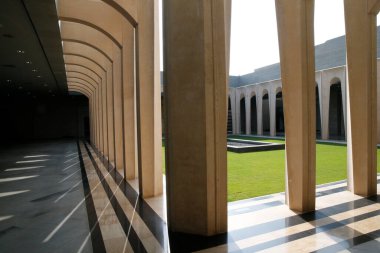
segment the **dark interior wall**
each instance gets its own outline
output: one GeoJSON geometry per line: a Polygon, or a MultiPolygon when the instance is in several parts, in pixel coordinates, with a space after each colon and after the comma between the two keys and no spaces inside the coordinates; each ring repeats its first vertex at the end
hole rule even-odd
{"type": "Polygon", "coordinates": [[[1,143],[5,143],[15,141],[19,141],[41,139],[47,139],[69,137],[85,137],[85,118],[88,117],[88,102],[87,97],[75,95],[70,96],[43,98],[36,99],[30,98],[8,98],[0,100],[0,117],[1,121],[0,128],[0,139],[1,143]]]}
{"type": "Polygon", "coordinates": [[[344,117],[343,112],[342,95],[341,84],[339,81],[339,83],[331,85],[330,88],[330,92],[329,115],[329,139],[333,139],[344,140],[345,136],[344,117]]]}

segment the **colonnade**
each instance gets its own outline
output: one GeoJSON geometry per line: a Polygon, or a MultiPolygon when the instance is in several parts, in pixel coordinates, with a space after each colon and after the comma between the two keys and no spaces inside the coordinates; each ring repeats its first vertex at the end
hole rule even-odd
{"type": "MultiPolygon", "coordinates": [[[[276,136],[278,134],[276,128],[277,120],[279,116],[276,111],[279,101],[282,105],[282,100],[278,101],[279,94],[282,95],[282,84],[281,80],[272,80],[266,82],[248,85],[236,88],[229,87],[229,99],[231,99],[232,125],[232,130],[233,134],[250,134],[276,136]],[[263,108],[263,96],[268,93],[269,109],[268,113],[264,113],[263,108]],[[269,121],[269,131],[267,134],[263,129],[263,120],[269,121]],[[245,111],[245,131],[242,131],[242,111],[245,111]],[[251,111],[252,105],[251,98],[255,99],[256,111],[251,111]],[[257,117],[256,122],[257,126],[252,126],[252,117],[257,117]],[[244,99],[245,105],[242,109],[240,100],[244,99]],[[256,132],[251,130],[255,128],[256,132]]],[[[317,123],[317,127],[321,134],[318,137],[324,140],[333,139],[338,137],[345,138],[347,118],[346,87],[346,66],[340,66],[329,69],[322,70],[315,72],[316,81],[315,82],[318,100],[316,104],[319,108],[319,119],[317,123]],[[329,130],[331,124],[337,124],[331,116],[333,110],[338,110],[342,107],[344,135],[340,136],[334,136],[330,135],[329,130]],[[332,104],[331,106],[337,106],[340,108],[330,108],[331,101],[330,90],[333,84],[340,84],[340,93],[341,98],[340,105],[336,105],[332,104]]],[[[282,131],[280,134],[283,135],[282,131]]]]}
{"type": "MultiPolygon", "coordinates": [[[[315,142],[316,132],[315,83],[316,79],[315,70],[314,45],[314,0],[298,0],[286,1],[276,0],[276,8],[279,38],[281,69],[281,75],[283,90],[286,133],[286,197],[289,207],[294,210],[302,212],[310,211],[315,209],[315,142]]],[[[374,0],[344,0],[346,30],[347,60],[347,145],[348,153],[347,160],[348,188],[355,194],[366,196],[376,195],[377,189],[376,162],[377,122],[377,71],[376,62],[377,54],[376,31],[376,16],[380,9],[380,1],[374,0]]]]}
{"type": "MultiPolygon", "coordinates": [[[[286,139],[286,201],[290,208],[296,211],[303,212],[313,211],[315,207],[316,117],[316,84],[320,103],[319,108],[321,122],[322,138],[328,138],[328,115],[330,85],[340,80],[342,92],[342,102],[344,109],[344,124],[347,131],[347,147],[348,151],[347,160],[348,187],[353,193],[363,196],[371,196],[377,194],[376,145],[378,138],[377,116],[379,112],[377,99],[377,68],[376,17],[380,9],[380,1],[374,0],[344,0],[345,12],[347,55],[347,70],[340,73],[329,71],[315,73],[314,43],[314,0],[296,0],[286,1],[276,0],[276,9],[279,38],[281,73],[281,84],[279,80],[260,85],[229,90],[233,114],[234,133],[238,133],[240,128],[240,102],[243,97],[247,102],[256,94],[257,111],[262,111],[262,98],[265,93],[269,93],[269,103],[271,107],[271,135],[274,135],[273,106],[277,90],[281,87],[283,96],[286,139]]],[[[262,135],[262,116],[257,112],[257,132],[262,135]]],[[[247,118],[251,116],[246,101],[245,108],[247,118]]],[[[246,120],[246,129],[250,130],[250,120],[246,120]]]]}
{"type": "Polygon", "coordinates": [[[116,1],[58,0],[57,6],[62,42],[68,89],[82,93],[89,98],[90,126],[90,139],[92,144],[99,152],[113,166],[127,179],[139,178],[139,188],[141,196],[148,197],[159,195],[163,192],[161,161],[161,135],[157,134],[161,128],[161,120],[160,116],[161,104],[159,72],[158,29],[158,2],[145,0],[139,1],[116,1]]]}
{"type": "MultiPolygon", "coordinates": [[[[92,145],[128,179],[138,176],[141,197],[145,198],[162,193],[161,148],[161,117],[158,36],[158,0],[105,0],[101,1],[83,0],[57,0],[69,90],[81,92],[89,97],[92,145]]],[[[227,232],[227,163],[226,144],[227,114],[230,20],[231,0],[209,1],[163,0],[164,46],[164,76],[167,212],[168,227],[171,231],[207,235],[227,232]]],[[[321,84],[315,74],[313,29],[314,0],[276,0],[286,138],[286,197],[289,208],[301,212],[315,210],[315,195],[316,83],[321,84]]],[[[367,196],[376,194],[376,24],[376,15],[380,8],[380,0],[345,0],[347,44],[347,127],[349,187],[356,194],[367,196]]],[[[231,97],[231,102],[236,105],[242,96],[262,95],[267,92],[271,105],[280,84],[276,83],[272,88],[252,90],[231,97]]]]}

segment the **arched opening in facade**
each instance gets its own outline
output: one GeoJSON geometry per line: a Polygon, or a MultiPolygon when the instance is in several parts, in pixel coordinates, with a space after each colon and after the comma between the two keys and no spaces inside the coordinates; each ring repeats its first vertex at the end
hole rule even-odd
{"type": "Polygon", "coordinates": [[[233,130],[232,121],[232,114],[231,103],[231,99],[229,95],[228,98],[228,107],[227,124],[227,134],[232,134],[233,130]]]}
{"type": "Polygon", "coordinates": [[[338,78],[334,78],[331,82],[330,90],[329,111],[329,139],[338,140],[344,140],[345,138],[344,116],[342,98],[342,93],[341,82],[338,78]]]}
{"type": "Polygon", "coordinates": [[[275,117],[276,115],[276,135],[279,136],[284,136],[285,134],[284,114],[283,110],[283,106],[282,91],[280,87],[276,92],[276,105],[275,103],[276,112],[275,117]]]}
{"type": "Polygon", "coordinates": [[[262,121],[263,131],[263,135],[270,135],[270,119],[269,100],[269,95],[267,90],[264,90],[263,92],[262,105],[262,121]]]}
{"type": "Polygon", "coordinates": [[[246,132],[246,114],[245,101],[245,97],[242,97],[240,100],[240,132],[241,134],[245,134],[246,132]]]}
{"type": "Polygon", "coordinates": [[[257,107],[256,98],[256,94],[254,93],[251,97],[250,101],[251,111],[251,134],[257,135],[257,107]]]}
{"type": "Polygon", "coordinates": [[[319,91],[318,84],[316,84],[315,92],[316,94],[316,137],[317,139],[321,139],[321,121],[320,104],[319,91]]]}

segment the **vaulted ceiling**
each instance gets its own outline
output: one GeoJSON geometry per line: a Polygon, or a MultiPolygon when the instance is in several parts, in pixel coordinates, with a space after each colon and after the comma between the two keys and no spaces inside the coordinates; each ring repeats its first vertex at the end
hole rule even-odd
{"type": "Polygon", "coordinates": [[[28,96],[33,97],[62,95],[67,93],[67,86],[61,39],[56,7],[54,0],[1,0],[0,17],[0,96],[12,97],[13,96],[28,96]]]}

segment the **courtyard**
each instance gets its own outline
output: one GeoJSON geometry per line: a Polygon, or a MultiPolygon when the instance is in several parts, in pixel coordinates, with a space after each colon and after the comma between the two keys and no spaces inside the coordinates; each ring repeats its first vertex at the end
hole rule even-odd
{"type": "MultiPolygon", "coordinates": [[[[227,152],[228,156],[228,202],[241,200],[285,191],[285,150],[276,150],[274,151],[268,151],[241,153],[227,152]]],[[[346,145],[334,143],[322,142],[318,141],[316,145],[316,184],[319,185],[348,179],[347,178],[347,150],[346,145]]],[[[265,137],[254,137],[238,135],[230,135],[229,137],[237,139],[250,140],[277,143],[285,143],[284,139],[265,137]]],[[[163,151],[162,166],[165,173],[165,149],[163,145],[163,151]]],[[[380,159],[380,148],[377,151],[377,159],[380,159]]],[[[378,174],[380,172],[380,165],[378,162],[377,167],[378,174]]]]}

